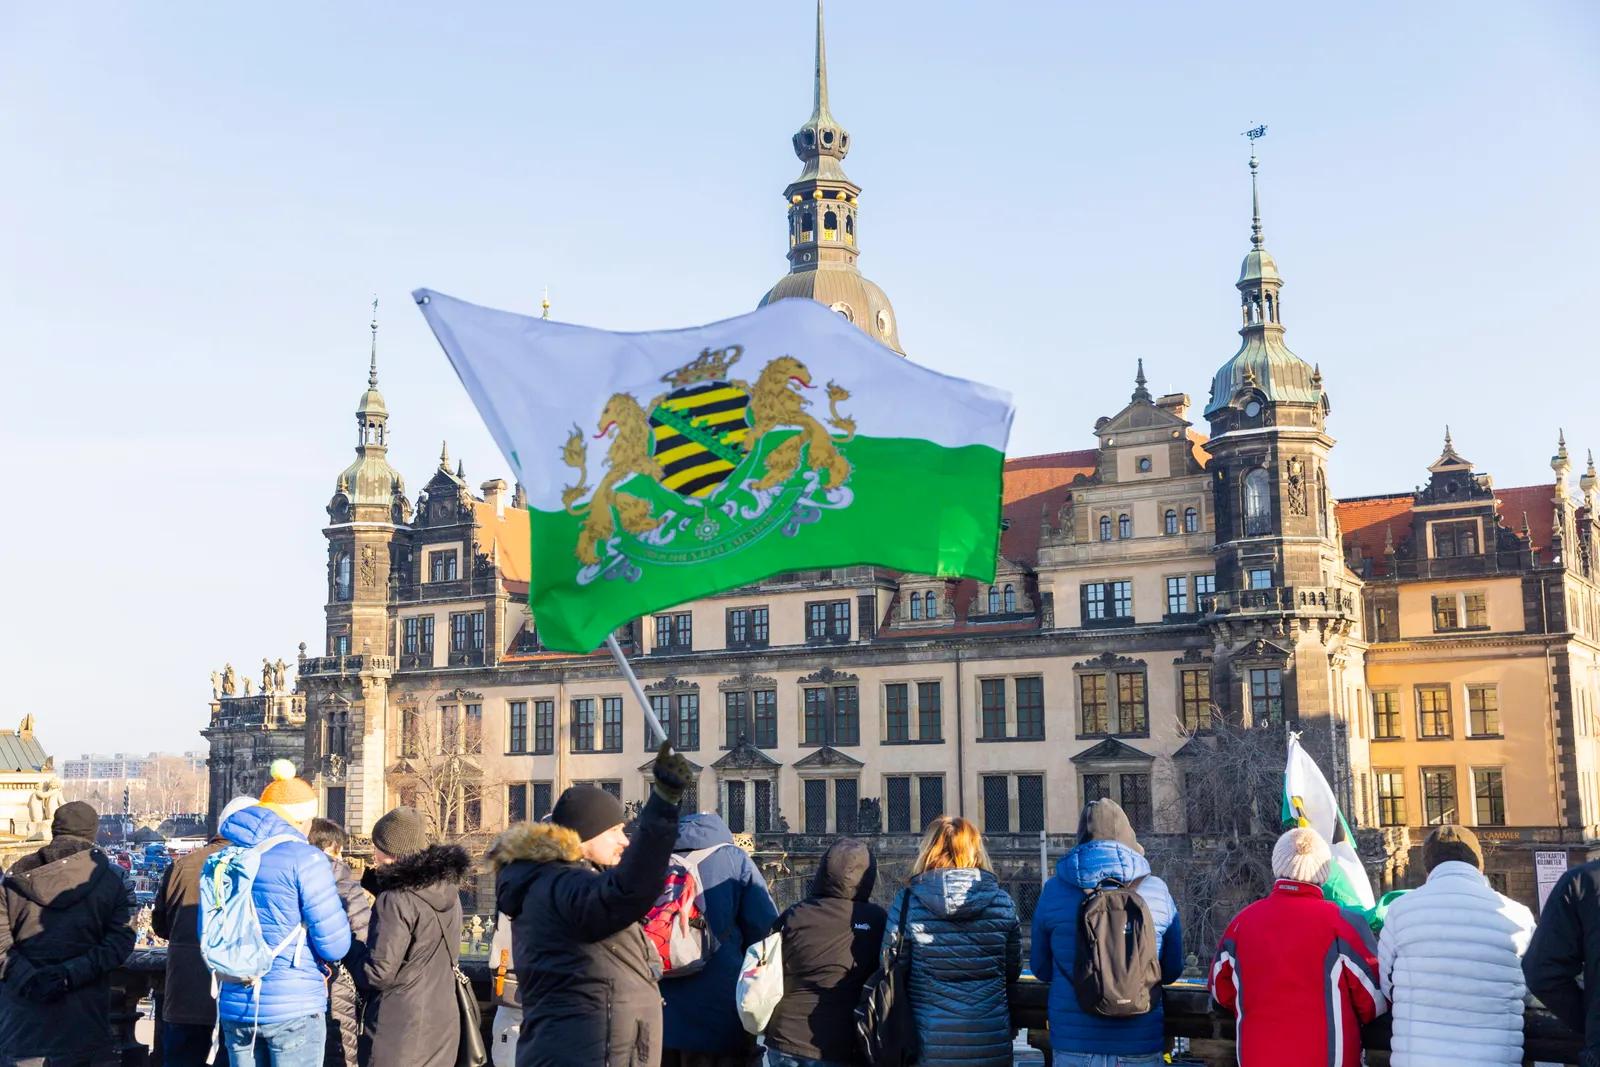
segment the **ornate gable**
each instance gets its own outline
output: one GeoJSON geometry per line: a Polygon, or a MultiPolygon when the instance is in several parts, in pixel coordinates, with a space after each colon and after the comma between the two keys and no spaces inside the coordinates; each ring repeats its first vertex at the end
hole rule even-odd
{"type": "Polygon", "coordinates": [[[1077,663],[1073,666],[1073,671],[1094,672],[1117,670],[1141,670],[1146,668],[1145,660],[1137,660],[1108,651],[1097,657],[1077,663]]]}
{"type": "Polygon", "coordinates": [[[862,762],[830,746],[825,745],[794,763],[795,770],[833,769],[846,768],[858,769],[864,766],[862,762]]]}
{"type": "Polygon", "coordinates": [[[858,682],[858,675],[836,670],[831,667],[825,666],[819,670],[800,679],[799,684],[803,686],[808,685],[827,685],[858,682]]]}
{"type": "Polygon", "coordinates": [[[713,769],[720,772],[734,770],[775,770],[783,765],[779,762],[744,738],[742,738],[735,746],[712,764],[713,769]]]}
{"type": "Polygon", "coordinates": [[[655,693],[681,691],[698,691],[699,687],[697,682],[684,681],[673,675],[668,675],[667,677],[644,687],[646,693],[655,693]]]}
{"type": "Polygon", "coordinates": [[[1126,763],[1132,762],[1147,763],[1153,762],[1154,756],[1114,738],[1107,738],[1089,749],[1070,758],[1071,762],[1077,764],[1126,763]]]}
{"type": "Polygon", "coordinates": [[[718,690],[725,692],[730,691],[772,689],[777,688],[777,681],[770,677],[759,675],[746,671],[732,677],[725,679],[718,683],[718,690]]]}

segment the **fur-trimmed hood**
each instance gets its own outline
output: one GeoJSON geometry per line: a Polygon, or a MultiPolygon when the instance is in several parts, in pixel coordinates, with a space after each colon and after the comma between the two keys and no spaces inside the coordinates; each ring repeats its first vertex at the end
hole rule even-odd
{"type": "Polygon", "coordinates": [[[550,823],[536,823],[522,822],[513,825],[499,835],[486,856],[497,872],[513,862],[524,861],[538,863],[561,862],[566,863],[577,862],[582,858],[581,843],[575,831],[550,823]]]}
{"type": "Polygon", "coordinates": [[[417,894],[437,910],[446,910],[456,898],[458,886],[467,879],[473,863],[465,850],[455,845],[437,844],[382,867],[369,867],[362,876],[361,886],[374,895],[387,891],[406,890],[417,894]]]}

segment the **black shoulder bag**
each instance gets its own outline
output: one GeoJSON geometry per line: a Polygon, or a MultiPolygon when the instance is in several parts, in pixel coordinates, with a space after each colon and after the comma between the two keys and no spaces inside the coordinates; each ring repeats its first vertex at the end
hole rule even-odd
{"type": "Polygon", "coordinates": [[[909,997],[911,950],[907,935],[907,919],[910,905],[909,890],[903,890],[901,898],[901,913],[898,924],[894,955],[883,960],[880,967],[864,984],[862,998],[855,1011],[858,1042],[867,1062],[879,1067],[905,1067],[916,1062],[919,1050],[919,1042],[909,997]]]}
{"type": "MultiPolygon", "coordinates": [[[[491,1060],[483,1037],[481,1012],[470,980],[460,969],[457,963],[452,962],[453,985],[460,1024],[460,1033],[455,1067],[486,1067],[491,1060]]],[[[440,927],[443,940],[441,946],[449,958],[449,934],[436,911],[434,915],[440,927]]]]}

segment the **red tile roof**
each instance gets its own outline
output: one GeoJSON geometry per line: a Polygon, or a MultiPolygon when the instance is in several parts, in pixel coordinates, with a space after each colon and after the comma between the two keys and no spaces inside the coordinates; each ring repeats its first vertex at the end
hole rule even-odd
{"type": "Polygon", "coordinates": [[[1032,566],[1037,562],[1042,525],[1047,516],[1052,522],[1066,500],[1067,489],[1077,475],[1092,476],[1097,467],[1099,453],[1096,448],[1034,456],[1007,458],[1004,469],[1003,514],[1010,525],[1002,536],[1001,555],[1010,560],[1032,566]]]}
{"type": "MultiPolygon", "coordinates": [[[[1411,493],[1355,498],[1336,502],[1336,510],[1346,547],[1359,546],[1362,558],[1373,560],[1372,574],[1379,577],[1387,573],[1384,549],[1388,530],[1396,547],[1411,536],[1414,500],[1411,493]]],[[[1543,554],[1548,552],[1554,511],[1553,486],[1549,484],[1495,489],[1502,526],[1521,535],[1525,515],[1529,526],[1531,545],[1543,554]]]]}

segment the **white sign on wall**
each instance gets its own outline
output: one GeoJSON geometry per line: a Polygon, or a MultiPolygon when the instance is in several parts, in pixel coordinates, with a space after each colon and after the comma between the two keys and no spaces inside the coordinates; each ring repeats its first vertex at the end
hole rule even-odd
{"type": "Polygon", "coordinates": [[[1549,895],[1555,885],[1568,868],[1568,858],[1565,852],[1538,851],[1534,853],[1534,862],[1539,909],[1541,913],[1549,895]]]}

